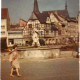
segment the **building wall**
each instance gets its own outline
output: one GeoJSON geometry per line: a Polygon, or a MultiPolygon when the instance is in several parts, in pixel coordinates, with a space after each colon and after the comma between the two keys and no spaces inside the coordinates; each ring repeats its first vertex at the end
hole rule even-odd
{"type": "Polygon", "coordinates": [[[77,37],[78,39],[79,34],[78,36],[79,32],[78,23],[76,22],[69,22],[68,25],[68,30],[70,34],[70,37],[74,38],[74,41],[77,37]]]}
{"type": "Polygon", "coordinates": [[[7,20],[5,19],[1,19],[1,38],[7,38],[7,20]]]}
{"type": "Polygon", "coordinates": [[[2,46],[0,47],[3,48],[5,46],[7,47],[7,43],[8,42],[7,35],[8,35],[7,30],[7,19],[1,19],[1,43],[2,46]],[[6,42],[3,42],[2,40],[5,40],[6,42]],[[5,43],[5,45],[3,44],[5,43]]]}
{"type": "Polygon", "coordinates": [[[15,44],[21,45],[25,44],[23,37],[23,31],[8,31],[8,47],[11,46],[13,46],[15,44]]]}
{"type": "Polygon", "coordinates": [[[29,20],[27,24],[27,28],[25,28],[24,35],[27,37],[34,35],[33,34],[34,29],[36,29],[38,32],[41,38],[42,37],[44,36],[44,29],[45,25],[40,23],[39,20],[33,20],[35,21],[29,20]]]}

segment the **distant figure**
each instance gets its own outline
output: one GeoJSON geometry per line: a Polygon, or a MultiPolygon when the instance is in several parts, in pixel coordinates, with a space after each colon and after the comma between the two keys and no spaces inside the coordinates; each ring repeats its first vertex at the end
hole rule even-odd
{"type": "Polygon", "coordinates": [[[13,77],[14,77],[13,73],[14,69],[16,72],[18,77],[22,76],[19,74],[19,70],[20,66],[18,60],[18,54],[17,49],[17,45],[15,45],[14,44],[13,49],[10,53],[10,57],[9,60],[11,64],[11,71],[10,76],[13,77]]]}
{"type": "Polygon", "coordinates": [[[33,40],[32,46],[36,46],[34,45],[39,46],[40,46],[38,34],[38,32],[34,31],[32,38],[33,40]]]}

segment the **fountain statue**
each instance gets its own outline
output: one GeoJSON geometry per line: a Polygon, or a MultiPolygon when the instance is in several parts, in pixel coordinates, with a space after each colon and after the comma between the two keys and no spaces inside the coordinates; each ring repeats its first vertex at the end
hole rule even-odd
{"type": "Polygon", "coordinates": [[[39,47],[40,46],[39,39],[38,32],[35,28],[33,31],[33,36],[32,37],[33,41],[32,46],[36,46],[35,45],[39,47]]]}

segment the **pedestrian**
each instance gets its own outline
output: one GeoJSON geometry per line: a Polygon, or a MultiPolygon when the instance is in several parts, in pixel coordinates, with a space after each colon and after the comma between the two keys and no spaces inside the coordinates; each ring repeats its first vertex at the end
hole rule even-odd
{"type": "Polygon", "coordinates": [[[19,66],[18,58],[17,45],[15,45],[14,44],[13,49],[10,53],[9,62],[10,60],[11,66],[11,71],[10,76],[13,77],[14,77],[13,72],[15,70],[17,74],[18,78],[19,77],[21,76],[19,72],[20,64],[19,66]]]}

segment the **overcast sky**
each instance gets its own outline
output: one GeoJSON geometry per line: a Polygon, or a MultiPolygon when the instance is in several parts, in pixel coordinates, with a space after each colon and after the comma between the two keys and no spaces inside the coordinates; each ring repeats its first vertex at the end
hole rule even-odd
{"type": "MultiPolygon", "coordinates": [[[[10,19],[12,23],[15,23],[13,22],[18,23],[20,18],[26,20],[27,21],[31,15],[31,13],[33,10],[34,0],[2,0],[2,8],[8,8],[9,12],[10,19]]],[[[65,4],[66,0],[38,0],[39,8],[40,12],[45,11],[56,10],[60,10],[65,8],[65,4]]],[[[70,16],[72,17],[77,16],[79,8],[79,0],[67,0],[68,10],[70,16]]]]}

